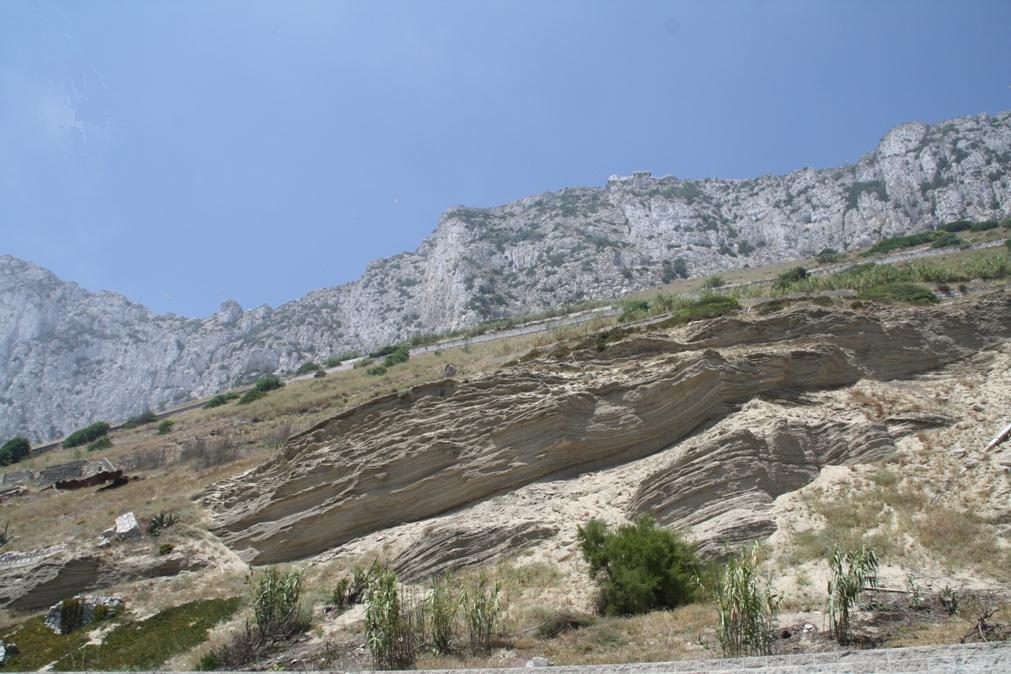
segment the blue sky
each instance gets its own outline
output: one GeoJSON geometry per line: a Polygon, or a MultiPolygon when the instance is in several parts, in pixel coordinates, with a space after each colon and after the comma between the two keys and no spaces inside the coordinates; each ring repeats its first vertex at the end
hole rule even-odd
{"type": "Polygon", "coordinates": [[[313,289],[355,279],[370,259],[415,248],[451,205],[489,206],[568,185],[603,185],[608,175],[641,169],[684,177],[744,177],[853,162],[897,122],[930,121],[1011,108],[1011,2],[749,0],[684,2],[528,0],[497,1],[118,1],[4,0],[0,5],[0,251],[29,259],[89,289],[115,289],[159,312],[206,316],[228,297],[248,307],[291,300],[313,289]]]}

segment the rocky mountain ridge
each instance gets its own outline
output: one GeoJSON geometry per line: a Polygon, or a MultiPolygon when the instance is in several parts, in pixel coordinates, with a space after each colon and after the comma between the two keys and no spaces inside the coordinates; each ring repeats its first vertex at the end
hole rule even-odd
{"type": "Polygon", "coordinates": [[[884,237],[926,229],[950,220],[1000,218],[1011,215],[1011,112],[961,118],[934,125],[903,124],[886,133],[876,149],[850,166],[741,180],[656,178],[647,173],[612,177],[604,187],[568,189],[532,196],[496,208],[452,208],[443,215],[437,228],[415,251],[372,262],[358,281],[313,292],[279,307],[244,311],[236,302],[225,302],[217,313],[203,320],[154,314],[116,293],[90,293],[30,263],[6,256],[0,259],[0,438],[23,433],[35,441],[60,435],[99,418],[114,420],[248,381],[259,375],[349,350],[368,349],[415,335],[469,326],[491,318],[526,313],[588,298],[608,297],[659,285],[681,274],[698,276],[747,265],[755,266],[804,257],[827,247],[848,250],[884,237]]]}

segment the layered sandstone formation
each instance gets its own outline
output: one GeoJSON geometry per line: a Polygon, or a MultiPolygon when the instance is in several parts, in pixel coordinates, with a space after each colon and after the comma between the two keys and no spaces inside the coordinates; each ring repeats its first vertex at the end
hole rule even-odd
{"type": "MultiPolygon", "coordinates": [[[[209,488],[201,498],[210,511],[212,531],[245,559],[257,565],[302,558],[387,527],[430,517],[542,479],[555,479],[615,466],[670,448],[702,426],[723,418],[759,397],[802,399],[803,393],[852,384],[860,380],[890,380],[924,372],[965,357],[1011,335],[1011,298],[1000,292],[983,298],[949,307],[860,311],[801,305],[767,317],[736,316],[628,337],[599,350],[594,344],[545,356],[470,382],[440,381],[379,399],[340,414],[293,438],[266,464],[209,488]]],[[[902,430],[847,420],[818,419],[806,424],[773,425],[740,433],[678,459],[638,485],[632,511],[654,513],[667,522],[719,521],[720,517],[741,510],[756,514],[744,532],[762,531],[761,511],[775,496],[810,482],[822,466],[872,459],[890,450],[893,435],[931,420],[900,419],[902,430]]]]}

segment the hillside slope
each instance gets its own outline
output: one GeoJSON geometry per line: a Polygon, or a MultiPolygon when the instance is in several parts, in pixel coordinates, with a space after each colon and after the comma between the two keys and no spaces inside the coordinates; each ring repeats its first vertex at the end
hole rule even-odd
{"type": "Polygon", "coordinates": [[[713,179],[690,181],[641,175],[611,178],[605,187],[563,189],[488,209],[452,208],[443,215],[436,230],[414,251],[371,263],[358,281],[314,292],[278,308],[263,307],[247,312],[227,301],[215,315],[202,320],[157,315],[117,294],[88,292],[36,266],[8,256],[0,258],[0,439],[20,432],[35,440],[56,436],[98,418],[116,419],[246,381],[259,373],[292,368],[305,360],[396,341],[414,334],[464,327],[495,317],[524,313],[588,298],[607,297],[658,285],[682,271],[693,276],[807,256],[827,246],[846,251],[882,237],[925,229],[956,218],[985,219],[1011,215],[1011,112],[957,119],[937,125],[902,124],[886,134],[876,149],[851,166],[742,180],[713,179]]]}

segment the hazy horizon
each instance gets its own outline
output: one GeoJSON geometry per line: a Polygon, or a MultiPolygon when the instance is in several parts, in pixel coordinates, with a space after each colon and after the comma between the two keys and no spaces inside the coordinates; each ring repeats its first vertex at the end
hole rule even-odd
{"type": "Polygon", "coordinates": [[[10,1],[0,7],[0,197],[6,208],[0,252],[32,261],[89,290],[110,289],[161,313],[206,317],[228,298],[247,308],[293,300],[311,290],[355,280],[369,260],[415,249],[445,209],[458,204],[485,207],[568,186],[601,186],[609,174],[644,170],[686,178],[742,178],[853,163],[897,123],[930,121],[1011,109],[1010,43],[1000,33],[1011,21],[1011,4],[994,2],[758,2],[373,3],[88,3],[10,1]]]}

